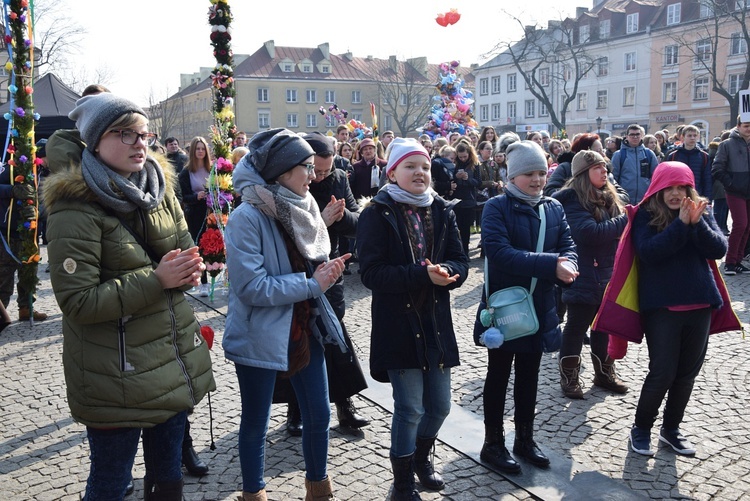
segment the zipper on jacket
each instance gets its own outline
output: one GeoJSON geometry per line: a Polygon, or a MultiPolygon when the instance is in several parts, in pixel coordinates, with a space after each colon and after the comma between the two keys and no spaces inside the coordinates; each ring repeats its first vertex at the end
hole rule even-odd
{"type": "MultiPolygon", "coordinates": [[[[442,373],[444,370],[444,365],[445,351],[443,347],[443,343],[439,333],[439,329],[435,313],[435,305],[437,302],[434,289],[432,291],[432,298],[431,313],[436,334],[437,345],[440,353],[440,359],[438,365],[442,373]]],[[[448,218],[445,211],[443,211],[443,217],[442,230],[440,234],[442,238],[438,238],[438,251],[433,253],[433,257],[440,255],[443,246],[447,237],[448,218]]]]}
{"type": "Polygon", "coordinates": [[[174,312],[173,299],[172,295],[168,290],[163,291],[167,297],[169,316],[170,314],[171,332],[171,338],[176,360],[177,361],[186,380],[189,393],[193,406],[197,405],[196,404],[191,378],[180,355],[179,348],[177,342],[177,324],[174,312]]]}
{"type": "Polygon", "coordinates": [[[136,369],[127,361],[127,355],[125,335],[126,335],[125,328],[125,322],[130,318],[128,317],[124,318],[118,318],[118,340],[119,360],[120,368],[121,372],[131,372],[136,369]]]}

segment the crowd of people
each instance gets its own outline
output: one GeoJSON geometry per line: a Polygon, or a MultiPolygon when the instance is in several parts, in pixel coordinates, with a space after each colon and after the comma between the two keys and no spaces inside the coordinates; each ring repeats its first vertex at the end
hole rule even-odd
{"type": "MultiPolygon", "coordinates": [[[[331,135],[273,128],[251,136],[235,133],[233,186],[238,196],[225,230],[229,307],[222,345],[226,359],[234,363],[242,406],[237,448],[243,477],[240,500],[265,500],[265,449],[272,404],[287,403],[287,432],[302,438],[307,500],[336,499],[327,467],[332,402],[341,427],[355,429],[370,425],[351,400],[368,385],[345,326],[346,296],[344,277],[356,261],[363,285],[372,291],[369,371],[374,379],[393,386],[393,409],[389,454],[393,475],[392,500],[420,500],[415,475],[423,489],[440,490],[446,486],[431,453],[451,406],[451,374],[461,361],[451,314],[451,292],[463,285],[472,264],[471,234],[480,232],[479,257],[484,258],[485,282],[473,327],[474,343],[487,349],[488,363],[483,395],[485,436],[480,458],[503,472],[518,473],[523,462],[546,469],[551,463],[534,439],[535,408],[542,353],[557,351],[561,393],[572,400],[585,398],[581,373],[583,345],[589,343],[594,385],[621,395],[630,389],[614,369],[621,344],[613,333],[591,327],[617,274],[619,249],[628,245],[638,259],[639,311],[650,359],[628,440],[633,452],[651,456],[651,430],[666,397],[658,439],[682,455],[697,452],[680,428],[694,382],[704,360],[715,312],[729,307],[724,282],[712,271],[723,257],[725,276],[750,272],[745,263],[750,225],[750,122],[738,124],[705,147],[695,125],[647,135],[639,124],[630,125],[622,139],[586,133],[558,140],[545,131],[499,133],[491,126],[445,137],[400,138],[391,131],[359,140],[343,124],[331,135]],[[521,335],[509,334],[507,318],[496,316],[498,292],[523,289],[537,325],[521,335]],[[506,447],[504,418],[511,371],[516,379],[513,389],[515,436],[511,453],[506,447]]],[[[185,293],[207,296],[206,268],[195,246],[205,228],[207,181],[214,161],[208,140],[195,136],[184,151],[173,136],[161,148],[141,107],[99,88],[78,101],[71,115],[78,129],[60,132],[37,147],[50,169],[42,190],[46,221],[40,236],[48,246],[50,280],[63,316],[63,359],[71,414],[87,428],[91,464],[84,500],[120,499],[132,489],[131,471],[140,440],[144,451],[146,500],[180,499],[183,465],[194,475],[209,472],[191,446],[188,413],[215,387],[207,345],[185,293]]],[[[14,289],[13,231],[1,257],[0,301],[7,308],[14,289]]],[[[12,181],[3,167],[0,193],[8,227],[13,198],[12,181]]],[[[29,320],[31,295],[18,287],[19,320],[29,320]]],[[[10,321],[1,307],[0,328],[10,321]]],[[[44,313],[34,311],[33,320],[46,320],[44,313]]]]}

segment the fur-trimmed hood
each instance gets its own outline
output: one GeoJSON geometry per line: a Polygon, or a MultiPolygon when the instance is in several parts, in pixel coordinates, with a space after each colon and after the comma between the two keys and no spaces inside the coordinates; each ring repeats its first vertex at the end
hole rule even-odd
{"type": "MultiPolygon", "coordinates": [[[[44,206],[51,210],[57,202],[64,200],[74,200],[87,203],[94,203],[100,200],[84,181],[80,163],[72,164],[68,167],[58,170],[45,179],[42,194],[44,206]]],[[[170,197],[174,194],[175,177],[174,172],[164,155],[151,152],[148,157],[162,170],[165,180],[165,197],[170,197]]]]}

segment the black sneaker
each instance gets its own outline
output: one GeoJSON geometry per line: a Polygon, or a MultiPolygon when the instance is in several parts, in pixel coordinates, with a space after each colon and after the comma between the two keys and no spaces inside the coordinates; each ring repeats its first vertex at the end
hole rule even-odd
{"type": "Polygon", "coordinates": [[[690,456],[695,455],[696,451],[694,445],[687,440],[681,433],[679,429],[669,430],[661,428],[659,436],[659,441],[668,445],[678,454],[690,456]]]}
{"type": "Polygon", "coordinates": [[[654,456],[654,451],[650,447],[650,430],[636,427],[638,426],[633,426],[631,430],[629,439],[632,450],[639,454],[647,456],[654,456]]]}
{"type": "Polygon", "coordinates": [[[750,268],[745,267],[742,263],[737,263],[739,264],[735,265],[735,269],[738,274],[745,273],[750,273],[750,268]]]}
{"type": "Polygon", "coordinates": [[[724,268],[724,275],[729,276],[733,276],[737,274],[737,272],[736,265],[725,263],[724,268]]]}

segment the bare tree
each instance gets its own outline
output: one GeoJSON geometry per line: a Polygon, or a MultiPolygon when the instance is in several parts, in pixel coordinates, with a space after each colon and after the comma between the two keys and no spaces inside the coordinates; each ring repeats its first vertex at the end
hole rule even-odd
{"type": "Polygon", "coordinates": [[[505,13],[513,19],[523,28],[523,36],[520,41],[499,42],[489,54],[507,55],[510,63],[517,69],[530,93],[546,106],[553,125],[560,130],[566,129],[566,118],[569,105],[576,99],[580,81],[588,75],[597,63],[598,58],[591,56],[591,49],[588,45],[589,40],[579,40],[573,23],[568,21],[550,21],[546,28],[524,25],[522,20],[507,12],[505,13]],[[556,109],[554,97],[560,95],[560,101],[556,109]]]}
{"type": "Polygon", "coordinates": [[[78,52],[79,44],[87,32],[78,22],[66,14],[65,1],[45,0],[37,0],[34,4],[34,11],[35,37],[34,42],[37,54],[36,66],[40,74],[51,72],[63,74],[73,66],[69,57],[78,52]]]}
{"type": "Polygon", "coordinates": [[[690,25],[689,29],[672,34],[671,38],[676,42],[680,52],[686,52],[689,57],[685,64],[689,64],[691,69],[688,73],[692,75],[689,81],[692,86],[696,77],[710,76],[712,91],[724,97],[730,105],[728,126],[732,126],[739,112],[739,101],[738,90],[747,89],[750,82],[750,32],[747,25],[750,0],[701,0],[700,22],[690,25]],[[728,70],[728,56],[735,60],[736,71],[728,70]],[[740,57],[743,64],[736,64],[740,57]],[[693,70],[697,66],[701,71],[693,70]]]}
{"type": "Polygon", "coordinates": [[[152,87],[148,100],[148,110],[152,131],[156,133],[161,141],[171,136],[182,136],[184,129],[183,118],[184,116],[180,99],[169,99],[173,96],[169,89],[165,89],[164,94],[162,98],[157,97],[152,87]]]}
{"type": "Polygon", "coordinates": [[[430,112],[431,100],[435,92],[434,87],[434,82],[430,80],[426,58],[420,58],[410,59],[405,62],[396,60],[394,55],[388,60],[382,60],[382,65],[374,76],[377,82],[380,99],[381,118],[386,113],[392,117],[394,126],[401,137],[406,137],[424,124],[430,112]]]}

